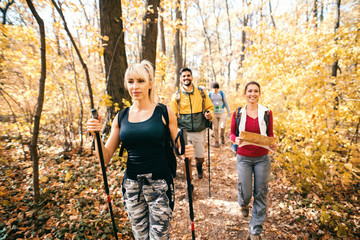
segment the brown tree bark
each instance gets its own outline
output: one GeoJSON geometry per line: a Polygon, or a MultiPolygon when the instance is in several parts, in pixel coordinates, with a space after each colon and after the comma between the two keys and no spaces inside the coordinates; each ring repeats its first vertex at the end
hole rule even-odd
{"type": "Polygon", "coordinates": [[[164,22],[162,14],[164,11],[164,10],[161,6],[160,8],[160,12],[158,21],[159,37],[160,42],[159,47],[160,47],[159,49],[165,56],[166,54],[166,46],[165,37],[164,26],[164,22]]]}
{"type": "Polygon", "coordinates": [[[44,23],[42,19],[38,14],[31,0],[26,0],[27,3],[39,26],[40,32],[40,44],[41,44],[40,48],[41,56],[41,73],[39,83],[39,93],[38,97],[36,110],[35,112],[34,121],[33,134],[31,139],[30,148],[31,159],[33,163],[33,179],[34,201],[35,203],[39,203],[40,198],[39,177],[39,162],[37,150],[37,144],[39,132],[41,115],[44,101],[45,90],[46,70],[46,53],[45,34],[45,30],[44,23]]]}
{"type": "Polygon", "coordinates": [[[0,11],[1,11],[3,16],[2,23],[4,26],[7,22],[7,12],[10,6],[16,2],[13,0],[8,0],[7,2],[3,4],[3,7],[0,7],[0,11]]]}
{"type": "MultiPolygon", "coordinates": [[[[187,66],[187,41],[184,41],[183,46],[183,64],[181,65],[186,66],[187,66]]],[[[186,27],[187,25],[187,19],[188,21],[187,17],[188,7],[186,0],[184,3],[184,23],[186,27]]],[[[184,31],[184,37],[186,40],[188,35],[187,32],[187,28],[185,28],[184,31]]]]}
{"type": "Polygon", "coordinates": [[[147,60],[151,62],[155,69],[156,57],[157,36],[158,30],[157,25],[158,13],[158,9],[160,5],[160,0],[146,0],[145,6],[146,12],[143,18],[143,30],[141,38],[141,60],[147,60]]]}
{"type": "MultiPolygon", "coordinates": [[[[92,20],[93,20],[92,24],[95,28],[99,28],[100,26],[100,20],[99,7],[96,0],[93,4],[93,9],[94,15],[92,20]]],[[[104,62],[104,60],[102,55],[99,51],[95,54],[97,55],[95,59],[96,63],[95,63],[99,70],[101,74],[105,73],[104,62]]],[[[101,42],[99,42],[99,46],[101,46],[101,42]]]]}
{"type": "Polygon", "coordinates": [[[106,119],[106,124],[103,130],[104,133],[110,133],[110,123],[115,116],[115,104],[117,103],[121,110],[123,106],[122,99],[130,100],[130,96],[124,86],[124,75],[127,68],[128,67],[126,55],[123,28],[123,22],[121,18],[122,14],[121,1],[117,0],[99,0],[101,36],[108,37],[108,41],[104,40],[104,59],[106,78],[106,93],[112,97],[113,105],[107,108],[106,119]]]}
{"type": "MultiPolygon", "coordinates": [[[[339,28],[340,22],[340,12],[341,0],[336,0],[336,6],[335,4],[336,9],[335,14],[336,19],[334,29],[335,36],[337,33],[337,29],[339,28]]],[[[336,53],[335,52],[335,57],[334,55],[335,60],[333,64],[332,65],[332,77],[336,78],[339,67],[338,62],[338,57],[336,53]]],[[[334,105],[333,109],[338,111],[340,102],[340,97],[338,94],[334,99],[334,105]]],[[[338,124],[338,120],[336,119],[334,123],[334,129],[338,124]]],[[[337,44],[338,38],[336,35],[334,40],[335,42],[335,44],[337,44]]],[[[332,83],[333,87],[335,88],[336,84],[336,82],[332,83]]]]}
{"type": "Polygon", "coordinates": [[[226,0],[225,3],[226,3],[227,19],[228,24],[229,40],[229,46],[228,61],[227,65],[228,71],[228,76],[227,83],[229,86],[230,82],[231,64],[233,54],[232,47],[232,40],[231,23],[229,11],[229,7],[228,0],[226,0]]]}
{"type": "Polygon", "coordinates": [[[321,4],[320,9],[320,23],[323,22],[324,18],[324,5],[323,0],[319,3],[321,4]]]}
{"type": "MultiPolygon", "coordinates": [[[[239,64],[239,70],[243,68],[243,63],[245,59],[245,54],[246,46],[245,48],[246,40],[246,31],[243,29],[241,32],[241,50],[239,64]]],[[[244,29],[247,25],[248,21],[248,16],[246,15],[244,16],[243,17],[243,23],[244,29]]],[[[236,85],[236,90],[238,90],[239,84],[238,82],[236,85]]]]}
{"type": "MultiPolygon", "coordinates": [[[[245,54],[246,46],[245,48],[246,40],[246,32],[244,29],[248,26],[249,18],[250,20],[250,15],[245,13],[244,14],[240,20],[243,26],[243,28],[241,32],[241,49],[239,63],[239,70],[240,72],[243,67],[243,63],[245,59],[245,54]]],[[[245,3],[248,7],[251,3],[244,0],[242,0],[243,6],[245,6],[245,3]]],[[[236,90],[238,90],[240,83],[238,82],[236,82],[236,90]]],[[[242,74],[240,74],[241,76],[242,79],[242,74]]]]}
{"type": "Polygon", "coordinates": [[[308,4],[308,0],[306,0],[306,4],[305,2],[306,6],[306,22],[309,22],[309,15],[308,4]]]}
{"type": "Polygon", "coordinates": [[[181,31],[180,31],[182,19],[181,12],[181,2],[180,0],[176,0],[176,6],[175,10],[176,20],[176,30],[175,37],[174,54],[176,70],[176,75],[174,88],[178,87],[179,89],[180,83],[180,71],[183,66],[182,64],[183,62],[182,58],[181,39],[181,31]]]}
{"type": "Polygon", "coordinates": [[[57,20],[55,14],[55,10],[53,7],[52,11],[53,25],[53,30],[54,32],[56,45],[57,49],[57,53],[59,56],[63,56],[63,54],[61,50],[60,43],[59,31],[59,27],[57,25],[57,20]]]}
{"type": "MultiPolygon", "coordinates": [[[[334,31],[336,35],[337,31],[338,27],[339,29],[340,19],[340,12],[341,0],[336,0],[336,5],[335,3],[336,9],[336,16],[335,14],[336,20],[335,25],[334,27],[334,31]]],[[[337,77],[337,70],[339,69],[337,56],[335,54],[335,61],[332,65],[332,75],[333,77],[337,77]]],[[[335,37],[335,43],[337,44],[338,39],[339,38],[335,37]]]]}
{"type": "Polygon", "coordinates": [[[271,0],[269,0],[268,4],[269,2],[269,9],[271,20],[272,23],[274,28],[276,28],[276,24],[273,16],[272,9],[271,0]]]}
{"type": "Polygon", "coordinates": [[[317,22],[318,8],[318,0],[314,0],[313,11],[313,16],[314,26],[317,30],[318,26],[317,22]]]}

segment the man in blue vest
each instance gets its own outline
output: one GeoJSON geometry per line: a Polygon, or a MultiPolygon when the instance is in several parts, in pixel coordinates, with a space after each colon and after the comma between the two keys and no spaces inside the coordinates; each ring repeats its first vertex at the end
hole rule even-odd
{"type": "Polygon", "coordinates": [[[217,82],[213,82],[210,84],[211,90],[209,96],[214,106],[214,117],[212,121],[212,124],[215,137],[215,147],[219,147],[219,131],[220,129],[221,144],[225,144],[225,126],[227,117],[225,113],[225,106],[226,108],[228,113],[228,117],[230,118],[230,114],[231,112],[224,92],[219,89],[219,85],[217,82]]]}

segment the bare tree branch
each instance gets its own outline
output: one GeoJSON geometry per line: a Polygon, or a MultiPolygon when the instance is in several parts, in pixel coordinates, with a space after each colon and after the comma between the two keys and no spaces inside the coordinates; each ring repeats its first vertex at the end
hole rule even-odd
{"type": "Polygon", "coordinates": [[[80,61],[83,68],[85,72],[88,89],[89,93],[91,107],[93,110],[94,106],[93,93],[92,91],[89,73],[87,66],[83,59],[81,54],[68,28],[67,23],[63,14],[62,10],[57,4],[54,0],[51,0],[51,1],[58,12],[63,21],[64,25],[64,27],[72,43],[80,61]]]}

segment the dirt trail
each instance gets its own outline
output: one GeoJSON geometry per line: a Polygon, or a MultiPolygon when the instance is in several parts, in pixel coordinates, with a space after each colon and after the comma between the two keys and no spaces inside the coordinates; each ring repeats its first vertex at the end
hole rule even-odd
{"type": "MultiPolygon", "coordinates": [[[[211,197],[209,197],[209,183],[207,149],[204,165],[204,177],[200,180],[197,176],[196,168],[193,165],[193,169],[194,199],[195,231],[196,239],[207,239],[211,240],[218,239],[247,239],[248,233],[248,224],[250,217],[245,218],[241,215],[239,206],[237,202],[237,183],[236,158],[230,148],[230,139],[219,148],[210,147],[211,197]]],[[[171,231],[171,239],[191,239],[191,235],[189,211],[189,205],[185,198],[186,186],[183,171],[183,167],[184,163],[179,162],[177,176],[175,180],[175,191],[176,199],[171,231]]],[[[261,234],[262,239],[282,239],[275,233],[273,228],[269,228],[270,223],[266,220],[263,233],[261,234]]],[[[271,189],[270,191],[268,197],[272,198],[271,189]]],[[[211,138],[211,142],[215,141],[211,138]]]]}

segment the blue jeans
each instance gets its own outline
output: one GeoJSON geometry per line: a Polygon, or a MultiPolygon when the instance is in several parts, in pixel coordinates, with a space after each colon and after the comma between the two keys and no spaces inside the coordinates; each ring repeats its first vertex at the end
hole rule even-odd
{"type": "Polygon", "coordinates": [[[237,155],[238,189],[238,202],[241,207],[246,206],[249,204],[253,194],[254,198],[253,205],[251,213],[251,219],[249,224],[250,232],[251,234],[256,235],[260,234],[262,230],[262,226],[264,221],[266,217],[266,197],[268,190],[268,183],[270,172],[271,167],[271,163],[270,156],[266,155],[258,157],[248,157],[237,155]],[[252,186],[253,181],[252,177],[254,173],[254,189],[252,186]]]}

